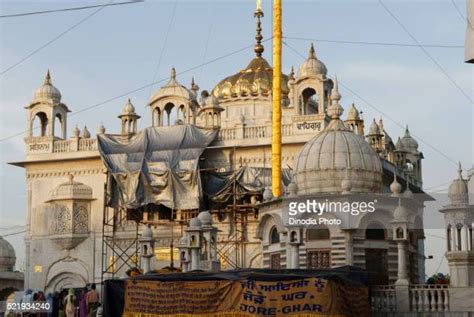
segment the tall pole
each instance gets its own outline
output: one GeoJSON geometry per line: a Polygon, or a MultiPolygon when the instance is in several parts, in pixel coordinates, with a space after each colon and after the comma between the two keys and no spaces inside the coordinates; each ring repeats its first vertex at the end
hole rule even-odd
{"type": "Polygon", "coordinates": [[[272,93],[272,103],[273,107],[272,118],[272,188],[273,196],[277,198],[281,196],[281,84],[282,34],[282,13],[281,0],[274,0],[273,13],[273,70],[272,93]]]}

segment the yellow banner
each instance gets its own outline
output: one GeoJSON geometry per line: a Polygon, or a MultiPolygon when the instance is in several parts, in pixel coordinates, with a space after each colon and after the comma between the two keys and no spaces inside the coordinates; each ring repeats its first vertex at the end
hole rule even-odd
{"type": "Polygon", "coordinates": [[[276,316],[290,315],[295,316],[364,316],[368,314],[368,291],[366,287],[351,287],[338,284],[334,281],[316,278],[306,278],[297,280],[273,282],[247,280],[243,281],[178,281],[167,282],[151,281],[137,281],[129,280],[126,284],[124,317],[191,316],[276,316]]]}

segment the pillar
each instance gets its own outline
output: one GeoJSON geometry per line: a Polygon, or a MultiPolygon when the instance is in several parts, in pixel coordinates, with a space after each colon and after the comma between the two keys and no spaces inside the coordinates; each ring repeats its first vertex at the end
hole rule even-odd
{"type": "Polygon", "coordinates": [[[407,269],[406,256],[406,250],[407,246],[405,241],[398,241],[397,243],[398,255],[398,268],[396,285],[407,285],[409,284],[408,279],[407,269]]]}

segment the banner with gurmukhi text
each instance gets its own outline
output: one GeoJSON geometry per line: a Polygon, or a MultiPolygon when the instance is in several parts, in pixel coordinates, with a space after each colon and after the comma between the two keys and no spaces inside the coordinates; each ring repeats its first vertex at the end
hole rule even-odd
{"type": "Polygon", "coordinates": [[[298,280],[282,281],[255,281],[250,279],[242,281],[221,280],[205,281],[176,281],[168,282],[137,280],[130,280],[126,283],[124,317],[187,316],[281,316],[285,315],[302,316],[347,316],[351,315],[363,316],[368,314],[368,291],[366,287],[354,287],[343,285],[338,285],[335,281],[317,278],[307,278],[298,280]]]}

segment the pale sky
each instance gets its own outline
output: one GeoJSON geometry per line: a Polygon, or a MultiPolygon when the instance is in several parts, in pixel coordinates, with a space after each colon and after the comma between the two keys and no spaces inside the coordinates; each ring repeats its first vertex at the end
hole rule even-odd
{"type": "MultiPolygon", "coordinates": [[[[176,67],[179,81],[188,86],[193,75],[201,89],[211,90],[218,81],[246,66],[254,54],[251,48],[184,74],[180,72],[254,43],[255,21],[253,17],[255,1],[178,1],[165,48],[165,35],[170,23],[175,1],[147,1],[143,3],[105,8],[92,17],[0,77],[0,129],[1,181],[0,234],[16,232],[18,228],[4,229],[16,225],[24,225],[26,212],[25,175],[23,170],[5,163],[24,159],[23,136],[2,140],[27,128],[25,106],[31,101],[34,91],[42,84],[46,70],[50,68],[53,83],[62,93],[62,99],[72,111],[68,119],[68,134],[77,123],[81,129],[86,125],[93,134],[102,121],[109,132],[117,132],[119,127],[118,115],[129,96],[142,118],[138,125],[143,128],[151,122],[145,106],[151,92],[149,87],[127,95],[126,93],[167,76],[171,67],[176,67]],[[88,111],[75,112],[124,94],[124,96],[88,111]]],[[[415,44],[412,40],[377,1],[335,0],[305,1],[283,0],[283,32],[286,37],[314,39],[317,55],[326,65],[331,75],[336,72],[341,83],[342,104],[347,110],[352,101],[363,111],[367,127],[373,117],[383,117],[386,129],[394,140],[403,134],[403,129],[393,122],[408,126],[420,144],[420,149],[424,154],[424,185],[426,189],[442,193],[456,174],[455,161],[460,160],[467,169],[473,164],[473,106],[425,54],[420,48],[388,45],[362,45],[335,43],[320,40],[379,42],[415,44]]],[[[1,36],[0,67],[3,71],[92,13],[95,9],[0,19],[1,36]]],[[[464,44],[466,23],[450,0],[434,1],[387,1],[386,5],[421,44],[459,46],[464,44]]],[[[472,100],[474,96],[473,65],[463,64],[463,48],[441,48],[427,47],[427,51],[472,100]]],[[[445,242],[441,215],[435,210],[445,202],[442,196],[437,206],[425,209],[425,224],[438,230],[427,231],[426,254],[435,258],[426,262],[427,274],[431,274],[439,267],[442,272],[447,272],[446,260],[442,261],[445,242]]],[[[109,1],[6,1],[1,2],[1,15],[104,3],[109,1]]],[[[297,68],[304,60],[285,45],[283,51],[283,69],[287,74],[292,64],[297,68]]],[[[271,1],[263,0],[263,36],[267,39],[271,33],[271,1]]],[[[5,237],[14,244],[18,256],[17,267],[21,268],[24,260],[24,247],[22,235],[5,237]]],[[[289,39],[284,41],[303,56],[307,55],[310,41],[289,39]]],[[[271,62],[271,41],[265,43],[264,57],[271,62]]],[[[465,16],[465,1],[454,1],[465,16]]]]}

